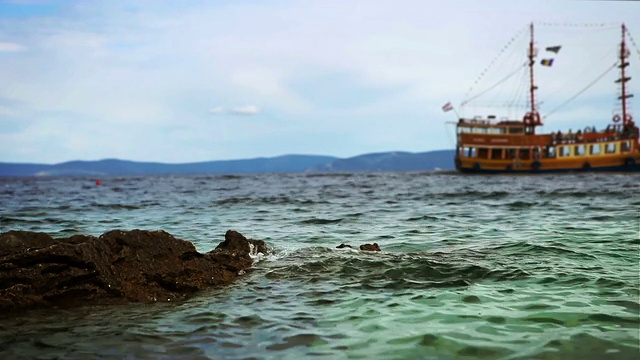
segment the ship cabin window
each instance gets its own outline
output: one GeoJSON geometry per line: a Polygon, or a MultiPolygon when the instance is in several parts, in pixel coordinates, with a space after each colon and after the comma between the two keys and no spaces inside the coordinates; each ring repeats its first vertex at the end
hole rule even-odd
{"type": "Polygon", "coordinates": [[[528,148],[523,148],[519,149],[519,159],[524,160],[529,160],[530,158],[530,152],[528,148]]]}
{"type": "Polygon", "coordinates": [[[491,134],[503,134],[505,133],[505,129],[504,128],[496,127],[490,127],[492,128],[488,128],[488,133],[491,134]]]}
{"type": "Polygon", "coordinates": [[[470,127],[458,127],[457,131],[458,131],[459,135],[461,133],[467,133],[482,134],[493,133],[493,129],[485,126],[472,126],[470,127]]]}
{"type": "Polygon", "coordinates": [[[524,131],[523,127],[510,127],[509,130],[509,134],[522,134],[524,131]]]}
{"type": "Polygon", "coordinates": [[[605,153],[608,154],[612,154],[616,153],[616,143],[607,143],[605,146],[605,153]]]}
{"type": "Polygon", "coordinates": [[[492,148],[494,149],[491,149],[491,159],[496,160],[503,159],[503,149],[496,148],[492,148]]]}
{"type": "Polygon", "coordinates": [[[630,141],[625,141],[621,142],[621,152],[629,152],[630,150],[630,145],[631,145],[630,141]]]}
{"type": "Polygon", "coordinates": [[[547,146],[545,150],[545,157],[550,158],[555,158],[556,156],[556,151],[554,146],[547,146]]]}
{"type": "Polygon", "coordinates": [[[516,149],[510,148],[511,149],[506,149],[506,158],[509,159],[515,159],[516,157],[516,149]]]}
{"type": "Polygon", "coordinates": [[[478,158],[484,159],[488,159],[489,157],[489,153],[490,149],[486,148],[479,148],[478,151],[478,158]]]}
{"type": "Polygon", "coordinates": [[[586,153],[585,149],[585,145],[577,145],[579,146],[575,146],[575,155],[578,156],[584,156],[586,153]]]}
{"type": "Polygon", "coordinates": [[[592,146],[591,144],[591,149],[590,154],[593,155],[600,155],[601,153],[601,145],[599,144],[593,144],[592,146]]]}
{"type": "Polygon", "coordinates": [[[464,147],[463,150],[463,156],[465,156],[471,158],[475,158],[476,156],[476,148],[474,147],[464,147]]]}
{"type": "Polygon", "coordinates": [[[571,155],[571,147],[569,146],[562,146],[558,147],[558,153],[560,157],[566,157],[571,155]]]}

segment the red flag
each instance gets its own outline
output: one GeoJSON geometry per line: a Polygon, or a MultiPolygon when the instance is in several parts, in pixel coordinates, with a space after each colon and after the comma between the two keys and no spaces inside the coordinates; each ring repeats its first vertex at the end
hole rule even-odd
{"type": "Polygon", "coordinates": [[[454,109],[453,104],[452,106],[451,102],[448,102],[442,106],[442,110],[445,112],[446,112],[450,111],[454,109]]]}

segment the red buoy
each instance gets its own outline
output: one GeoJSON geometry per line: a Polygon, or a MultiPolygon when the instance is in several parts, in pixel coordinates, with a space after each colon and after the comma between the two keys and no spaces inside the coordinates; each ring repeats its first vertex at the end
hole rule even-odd
{"type": "Polygon", "coordinates": [[[98,185],[102,185],[102,184],[101,180],[96,180],[95,184],[96,182],[96,185],[100,186],[98,185]]]}

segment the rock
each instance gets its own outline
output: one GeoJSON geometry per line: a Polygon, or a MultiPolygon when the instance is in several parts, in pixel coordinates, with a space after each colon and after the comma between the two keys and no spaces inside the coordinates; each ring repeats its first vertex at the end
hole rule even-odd
{"type": "Polygon", "coordinates": [[[267,254],[268,250],[264,241],[246,239],[242,234],[231,230],[225,234],[225,241],[206,254],[199,253],[191,242],[175,238],[167,232],[138,230],[127,231],[113,230],[98,237],[78,235],[67,238],[55,239],[46,234],[23,231],[11,231],[0,234],[0,312],[26,308],[56,306],[71,306],[89,303],[99,304],[104,303],[173,301],[208,287],[228,284],[253,265],[251,255],[260,252],[267,254]]]}
{"type": "Polygon", "coordinates": [[[372,243],[374,244],[364,244],[359,246],[360,250],[367,251],[382,251],[377,243],[372,243]]]}
{"type": "MultiPolygon", "coordinates": [[[[360,245],[359,249],[365,251],[381,251],[381,250],[378,244],[374,243],[375,244],[366,244],[360,245]]],[[[344,248],[353,248],[351,245],[342,243],[335,248],[341,249],[344,248]]]]}

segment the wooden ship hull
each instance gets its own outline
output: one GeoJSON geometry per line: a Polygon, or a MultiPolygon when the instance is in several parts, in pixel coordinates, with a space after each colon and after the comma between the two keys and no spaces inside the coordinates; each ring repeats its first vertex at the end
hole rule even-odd
{"type": "Polygon", "coordinates": [[[455,161],[456,168],[459,172],[488,174],[505,173],[548,173],[590,171],[617,172],[629,172],[640,171],[640,153],[638,143],[638,127],[629,123],[625,126],[614,126],[598,131],[587,128],[575,134],[547,134],[525,135],[523,123],[516,121],[506,121],[493,124],[488,121],[478,120],[467,121],[463,119],[458,122],[458,143],[455,161]]]}
{"type": "MultiPolygon", "coordinates": [[[[528,63],[530,79],[528,101],[530,108],[521,120],[503,118],[498,120],[492,114],[486,117],[458,118],[456,125],[456,133],[457,139],[455,161],[456,169],[462,173],[481,174],[552,173],[569,172],[640,172],[640,131],[629,110],[627,100],[633,96],[627,92],[627,82],[632,78],[625,72],[628,65],[629,51],[625,44],[626,26],[622,24],[622,40],[617,54],[620,77],[616,82],[620,87],[620,110],[612,117],[610,125],[602,129],[589,126],[574,132],[536,133],[537,128],[542,124],[535,97],[537,87],[534,81],[534,67],[537,51],[534,47],[533,23],[530,27],[531,38],[528,51],[528,63]]],[[[446,111],[454,109],[449,104],[442,108],[446,111]]]]}
{"type": "Polygon", "coordinates": [[[533,161],[523,162],[519,164],[514,164],[509,161],[488,161],[484,163],[476,161],[468,161],[456,158],[456,169],[462,173],[473,174],[483,174],[546,173],[581,172],[640,172],[640,156],[636,155],[635,157],[631,156],[621,158],[617,156],[600,158],[595,160],[587,157],[583,159],[553,160],[546,162],[537,164],[533,161]]]}

